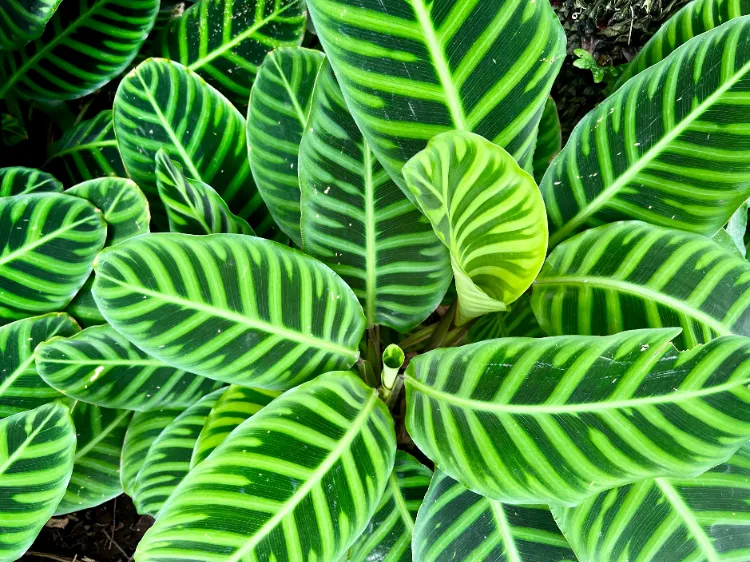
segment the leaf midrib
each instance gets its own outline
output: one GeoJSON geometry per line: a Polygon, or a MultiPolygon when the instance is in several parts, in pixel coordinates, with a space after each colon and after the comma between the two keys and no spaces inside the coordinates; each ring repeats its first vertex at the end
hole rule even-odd
{"type": "Polygon", "coordinates": [[[289,83],[283,70],[277,61],[274,53],[270,57],[278,73],[280,79],[294,108],[299,122],[303,131],[306,126],[309,114],[303,111],[296,94],[289,83]]]}
{"type": "Polygon", "coordinates": [[[108,140],[92,142],[93,143],[80,144],[64,149],[54,154],[48,159],[46,164],[56,158],[69,154],[91,149],[96,149],[106,147],[117,147],[117,141],[113,139],[114,140],[108,140]]]}
{"type": "Polygon", "coordinates": [[[522,562],[512,533],[512,529],[506,517],[501,503],[490,499],[486,498],[494,520],[497,525],[505,547],[505,553],[507,562],[522,562]]]}
{"type": "Polygon", "coordinates": [[[46,425],[52,417],[56,415],[56,408],[53,407],[47,416],[24,440],[13,453],[9,455],[5,462],[0,467],[0,476],[2,476],[5,472],[23,453],[26,449],[34,440],[46,425]]]}
{"type": "Polygon", "coordinates": [[[364,141],[365,189],[365,228],[366,250],[366,312],[368,328],[376,324],[375,304],[376,298],[376,269],[377,259],[375,214],[374,201],[374,187],[372,171],[373,165],[373,158],[368,144],[364,141]]]}
{"type": "Polygon", "coordinates": [[[119,416],[99,432],[93,440],[84,447],[79,450],[77,450],[74,458],[76,462],[83,457],[102,441],[109,436],[109,434],[127,417],[133,413],[129,411],[123,411],[119,416]]]}
{"type": "Polygon", "coordinates": [[[414,527],[414,522],[411,515],[400,487],[398,483],[398,479],[392,472],[389,478],[389,484],[392,489],[392,493],[394,500],[394,502],[404,524],[407,527],[409,536],[413,535],[414,527]]]}

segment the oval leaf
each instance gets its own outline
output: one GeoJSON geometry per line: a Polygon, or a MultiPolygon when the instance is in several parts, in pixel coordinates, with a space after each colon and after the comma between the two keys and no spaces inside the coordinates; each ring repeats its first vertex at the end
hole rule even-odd
{"type": "Polygon", "coordinates": [[[6,0],[0,6],[0,46],[0,50],[14,50],[39,37],[43,32],[48,21],[54,14],[62,0],[6,0]]]}
{"type": "Polygon", "coordinates": [[[22,167],[11,167],[7,168],[0,168],[0,197],[19,195],[44,192],[63,192],[63,185],[54,177],[50,174],[35,169],[22,167]]]}

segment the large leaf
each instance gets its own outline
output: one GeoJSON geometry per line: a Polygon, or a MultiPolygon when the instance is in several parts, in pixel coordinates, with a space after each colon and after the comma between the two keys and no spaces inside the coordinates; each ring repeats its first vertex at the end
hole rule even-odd
{"type": "Polygon", "coordinates": [[[35,169],[22,167],[9,167],[7,168],[0,168],[0,197],[46,192],[61,192],[63,188],[62,184],[54,177],[50,174],[35,169]]]}
{"type": "Polygon", "coordinates": [[[451,280],[448,252],[434,233],[429,222],[403,194],[377,161],[349,113],[330,65],[325,63],[318,78],[309,125],[305,131],[300,148],[300,186],[302,190],[302,235],[305,252],[323,261],[341,276],[354,291],[363,306],[368,325],[383,324],[403,332],[422,322],[440,303],[451,280]]]}
{"type": "Polygon", "coordinates": [[[693,479],[652,479],[607,491],[574,508],[553,508],[555,518],[581,560],[600,562],[624,559],[641,562],[682,562],[690,560],[722,561],[747,560],[750,555],[750,533],[747,528],[750,512],[750,445],[745,445],[728,461],[693,479]]]}
{"type": "Polygon", "coordinates": [[[60,515],[99,505],[121,494],[122,490],[120,479],[120,461],[123,443],[128,426],[133,414],[128,411],[107,409],[77,401],[72,408],[72,416],[77,438],[73,470],[66,492],[54,514],[60,515]]]}
{"type": "Polygon", "coordinates": [[[12,93],[28,99],[44,101],[68,100],[82,97],[100,88],[125,70],[136,55],[154,24],[159,7],[159,0],[80,0],[62,3],[49,22],[40,38],[17,51],[0,54],[0,99],[12,93]]]}
{"type": "Polygon", "coordinates": [[[527,293],[511,305],[509,311],[487,314],[477,319],[471,326],[466,337],[466,343],[474,343],[482,341],[508,337],[528,337],[537,338],[545,335],[533,313],[530,295],[527,293]]]}
{"type": "Polygon", "coordinates": [[[218,388],[220,383],[175,369],[152,357],[148,356],[109,326],[109,325],[87,328],[73,337],[52,339],[36,348],[36,363],[40,376],[51,386],[68,396],[104,407],[143,411],[169,407],[177,408],[190,406],[203,396],[218,388]]]}
{"type": "Polygon", "coordinates": [[[96,117],[82,122],[66,131],[62,137],[50,147],[46,167],[61,171],[61,178],[64,171],[68,185],[73,185],[96,178],[109,176],[126,177],[127,175],[118,150],[115,136],[112,111],[107,110],[99,113],[96,117]]]}
{"type": "Polygon", "coordinates": [[[609,488],[651,477],[693,477],[727,459],[750,437],[750,339],[733,336],[723,337],[681,354],[669,343],[680,331],[676,328],[628,332],[608,337],[558,337],[542,339],[509,338],[427,353],[412,360],[406,372],[407,404],[407,427],[415,443],[446,473],[477,493],[508,503],[543,503],[572,505],[609,488]]]}
{"type": "Polygon", "coordinates": [[[62,397],[60,393],[48,386],[38,374],[35,363],[35,351],[38,345],[47,340],[56,336],[71,336],[79,331],[79,327],[71,317],[63,313],[54,313],[38,317],[20,320],[0,327],[0,418],[35,408],[62,397]]]}
{"type": "Polygon", "coordinates": [[[739,255],[702,236],[658,227],[638,222],[622,222],[589,230],[560,245],[550,256],[534,286],[532,305],[542,328],[549,334],[607,335],[627,330],[650,327],[679,326],[684,330],[675,343],[681,348],[689,348],[718,336],[731,334],[750,335],[750,264],[739,255]]]}
{"type": "Polygon", "coordinates": [[[234,103],[237,108],[245,110],[253,82],[266,54],[273,49],[286,46],[291,47],[300,45],[304,34],[306,18],[304,0],[210,0],[206,2],[198,2],[186,10],[182,16],[171,21],[160,37],[159,51],[161,56],[181,63],[197,73],[234,103]]]}
{"type": "Polygon", "coordinates": [[[548,508],[540,505],[514,505],[504,504],[474,493],[438,470],[433,478],[416,522],[413,541],[414,559],[423,562],[451,561],[456,562],[472,562],[482,560],[517,562],[572,562],[577,560],[565,539],[561,534],[548,508]]]}
{"type": "Polygon", "coordinates": [[[427,148],[408,162],[403,170],[404,178],[417,203],[431,222],[437,235],[449,250],[458,294],[457,325],[490,312],[504,311],[527,290],[543,265],[547,247],[547,226],[543,199],[532,177],[520,169],[513,158],[501,148],[472,133],[452,132],[439,135],[429,142],[427,148]]]}
{"type": "Polygon", "coordinates": [[[622,219],[636,219],[668,227],[711,235],[723,226],[734,212],[750,195],[750,147],[743,133],[750,120],[750,106],[742,101],[750,67],[750,18],[739,18],[689,42],[662,62],[638,75],[586,116],[574,130],[566,147],[551,165],[541,185],[551,226],[550,244],[554,246],[582,229],[622,219]]]}
{"type": "Polygon", "coordinates": [[[64,494],[72,472],[76,439],[75,430],[69,413],[66,407],[56,402],[0,420],[0,562],[12,562],[20,558],[52,515],[64,494]]]}
{"type": "Polygon", "coordinates": [[[188,559],[194,562],[256,560],[337,560],[364,529],[375,510],[393,465],[396,442],[391,416],[375,390],[367,386],[351,373],[329,373],[284,394],[240,426],[207,459],[192,470],[168,501],[156,522],[139,544],[134,560],[141,562],[188,559]]]}
{"type": "Polygon", "coordinates": [[[411,547],[414,522],[430,483],[432,472],[410,455],[397,450],[394,467],[384,493],[381,498],[375,513],[362,534],[351,548],[346,559],[350,562],[394,562],[412,560],[411,547]]]}
{"type": "Polygon", "coordinates": [[[298,48],[277,49],[267,55],[259,71],[250,98],[247,123],[247,138],[251,168],[257,187],[279,228],[298,245],[302,246],[300,230],[300,182],[298,178],[298,164],[301,140],[310,115],[316,78],[326,56],[320,51],[298,48]]]}
{"type": "Polygon", "coordinates": [[[47,23],[54,14],[62,0],[4,0],[0,6],[0,50],[12,50],[21,47],[30,41],[36,39],[42,34],[47,23]]]}
{"type": "Polygon", "coordinates": [[[308,0],[308,7],[317,32],[339,80],[348,106],[378,160],[406,192],[400,175],[403,165],[423,148],[435,134],[455,129],[474,132],[503,147],[525,167],[530,168],[538,123],[553,81],[565,56],[565,34],[548,1],[524,2],[516,0],[432,0],[386,0],[365,3],[360,0],[308,0]]]}
{"type": "Polygon", "coordinates": [[[546,102],[539,126],[539,130],[537,142],[534,153],[533,165],[534,177],[537,182],[541,182],[544,175],[553,159],[560,151],[562,147],[562,138],[561,125],[556,104],[550,96],[546,102]]]}
{"type": "Polygon", "coordinates": [[[105,250],[98,258],[94,295],[101,312],[114,328],[147,353],[173,366],[217,380],[264,388],[281,389],[290,388],[321,373],[351,366],[358,358],[357,347],[364,330],[364,317],[356,297],[341,279],[320,262],[277,243],[253,237],[225,234],[197,237],[178,234],[156,234],[138,238],[105,250]]]}
{"type": "Polygon", "coordinates": [[[99,311],[93,296],[92,289],[94,277],[92,274],[84,284],[70,303],[64,310],[74,317],[83,326],[88,327],[107,323],[99,311]]]}

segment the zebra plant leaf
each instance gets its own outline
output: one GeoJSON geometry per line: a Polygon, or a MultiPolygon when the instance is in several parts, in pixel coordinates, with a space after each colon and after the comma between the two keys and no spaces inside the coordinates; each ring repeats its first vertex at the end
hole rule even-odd
{"type": "MultiPolygon", "coordinates": [[[[746,257],[747,251],[744,240],[745,235],[747,231],[748,218],[748,214],[750,207],[750,201],[745,201],[732,216],[725,227],[717,233],[725,232],[728,239],[733,245],[732,249],[736,249],[742,257],[746,257]]],[[[716,241],[716,236],[713,237],[716,241]]]]}
{"type": "Polygon", "coordinates": [[[438,470],[433,477],[415,526],[413,543],[414,559],[423,562],[435,562],[443,560],[458,562],[471,562],[479,560],[504,560],[515,562],[577,562],[577,558],[560,532],[548,508],[541,505],[514,505],[506,504],[475,494],[456,481],[438,470]]]}
{"type": "Polygon", "coordinates": [[[301,140],[310,115],[316,78],[325,58],[323,52],[302,48],[284,48],[270,52],[261,66],[250,97],[247,124],[247,137],[250,165],[258,189],[279,228],[298,245],[302,246],[300,230],[300,182],[298,178],[298,164],[301,140]]]}
{"type": "Polygon", "coordinates": [[[77,401],[72,408],[72,416],[77,438],[72,475],[64,496],[57,507],[55,514],[61,515],[99,505],[121,494],[122,490],[120,479],[120,460],[124,438],[133,413],[128,411],[107,409],[77,401]]]}
{"type": "Polygon", "coordinates": [[[750,336],[750,264],[736,253],[703,236],[662,228],[644,223],[628,221],[591,229],[565,242],[553,251],[534,285],[532,305],[539,323],[548,334],[606,335],[633,329],[668,326],[682,327],[682,333],[676,340],[677,347],[685,349],[719,336],[733,334],[750,336]]]}
{"type": "Polygon", "coordinates": [[[0,418],[35,408],[62,397],[60,393],[47,385],[38,373],[35,364],[35,350],[40,343],[56,336],[70,336],[79,331],[79,327],[71,317],[63,313],[53,313],[42,316],[20,320],[0,327],[0,418]]]}
{"type": "Polygon", "coordinates": [[[136,562],[160,561],[171,558],[188,559],[195,562],[255,560],[337,560],[363,531],[374,512],[393,468],[396,442],[391,416],[376,392],[351,373],[333,371],[284,394],[237,428],[209,457],[190,472],[167,502],[155,524],[146,534],[136,550],[136,562]]]}
{"type": "Polygon", "coordinates": [[[626,559],[642,562],[681,562],[689,560],[721,561],[726,560],[746,560],[749,554],[747,521],[750,511],[747,499],[750,495],[750,445],[744,445],[730,460],[693,479],[652,479],[607,491],[573,508],[553,508],[555,518],[581,560],[596,562],[626,559]]]}
{"type": "Polygon", "coordinates": [[[61,0],[6,0],[0,6],[0,51],[17,49],[29,42],[41,36],[48,22],[58,8],[61,0]]]}
{"type": "Polygon", "coordinates": [[[156,156],[156,182],[159,196],[166,209],[171,232],[201,235],[219,233],[234,233],[254,235],[254,231],[245,220],[233,214],[215,190],[203,182],[186,178],[179,165],[171,160],[164,149],[160,149],[156,156]]]}
{"type": "Polygon", "coordinates": [[[178,234],[155,234],[137,238],[104,251],[99,255],[93,292],[101,313],[113,327],[145,352],[175,367],[217,380],[262,388],[287,389],[327,371],[350,367],[358,358],[358,345],[365,327],[362,310],[354,294],[338,276],[320,262],[277,243],[253,237],[225,234],[197,237],[178,234]]]}
{"type": "Polygon", "coordinates": [[[446,473],[473,491],[502,502],[574,505],[604,490],[650,477],[693,477],[729,458],[750,436],[750,419],[747,414],[750,397],[750,339],[734,336],[722,337],[681,354],[670,343],[680,329],[637,330],[607,337],[557,337],[534,340],[510,338],[429,352],[412,360],[406,372],[407,406],[406,426],[416,445],[446,473]]]}
{"type": "Polygon", "coordinates": [[[103,324],[107,322],[100,313],[93,296],[92,291],[94,277],[92,274],[84,284],[70,303],[64,310],[75,318],[83,326],[89,327],[103,324]]]}
{"type": "Polygon", "coordinates": [[[153,442],[135,481],[132,497],[139,514],[148,514],[157,517],[168,498],[190,470],[190,463],[194,447],[208,416],[225,389],[221,388],[205,396],[174,419],[159,435],[153,442]]]}
{"type": "Polygon", "coordinates": [[[36,363],[39,374],[47,384],[72,398],[105,407],[141,411],[153,410],[165,407],[181,408],[190,406],[203,396],[217,389],[220,383],[173,368],[141,351],[108,325],[90,327],[71,337],[58,337],[41,344],[36,351],[36,363]]]}
{"type": "Polygon", "coordinates": [[[750,195],[750,154],[743,136],[745,123],[750,121],[750,109],[736,100],[743,95],[743,84],[750,70],[750,18],[739,18],[690,41],[663,61],[638,75],[586,116],[575,129],[565,148],[551,165],[540,187],[544,196],[551,229],[550,245],[555,246],[581,229],[624,219],[636,219],[671,228],[712,235],[724,225],[735,211],[750,195]]]}
{"type": "Polygon", "coordinates": [[[501,148],[472,133],[452,132],[439,135],[429,142],[427,148],[407,163],[403,170],[404,178],[417,203],[430,221],[439,238],[449,250],[458,294],[457,325],[462,324],[471,319],[492,312],[503,311],[527,290],[543,265],[547,247],[547,226],[543,200],[532,177],[519,168],[511,156],[501,148]]]}
{"type": "Polygon", "coordinates": [[[85,181],[101,177],[128,177],[117,146],[111,109],[99,113],[96,117],[82,122],[66,131],[60,139],[51,146],[45,168],[60,170],[60,176],[67,180],[68,185],[75,185],[85,181]]]}
{"type": "Polygon", "coordinates": [[[251,88],[262,62],[269,51],[281,47],[294,47],[300,45],[304,34],[306,18],[304,0],[213,0],[204,3],[200,2],[187,9],[181,17],[172,20],[160,36],[158,49],[161,56],[178,62],[201,75],[204,79],[227,97],[239,109],[243,110],[247,106],[251,88]]]}
{"type": "Polygon", "coordinates": [[[433,231],[430,223],[403,194],[377,161],[349,113],[330,65],[324,63],[317,82],[309,125],[305,131],[300,148],[300,185],[302,192],[302,238],[305,252],[321,260],[339,274],[355,292],[365,312],[368,326],[382,324],[403,332],[420,323],[438,307],[451,280],[448,252],[433,231]]]}
{"type": "Polygon", "coordinates": [[[410,455],[401,451],[397,451],[393,470],[388,480],[385,491],[372,518],[362,534],[350,550],[346,559],[349,562],[395,562],[412,559],[411,552],[412,535],[414,528],[414,522],[430,483],[432,472],[410,455]]]}
{"type": "Polygon", "coordinates": [[[65,491],[72,472],[76,439],[75,430],[68,409],[57,401],[29,411],[16,414],[0,421],[0,561],[11,562],[20,559],[44,525],[53,514],[65,491]]]}
{"type": "Polygon", "coordinates": [[[411,197],[400,174],[405,163],[424,148],[431,137],[449,130],[472,131],[504,148],[526,168],[530,169],[539,120],[553,81],[565,56],[565,34],[548,1],[522,2],[515,0],[435,0],[431,2],[394,0],[364,3],[359,0],[309,0],[307,4],[319,38],[336,73],[348,106],[378,160],[404,191],[411,197]]]}
{"type": "Polygon", "coordinates": [[[50,20],[40,38],[19,50],[0,54],[0,99],[12,94],[33,100],[44,101],[73,100],[93,92],[116,77],[127,68],[145,41],[154,24],[159,8],[159,0],[82,0],[75,2],[63,2],[50,20]]]}
{"type": "Polygon", "coordinates": [[[12,147],[24,141],[28,140],[28,133],[22,122],[11,115],[3,112],[0,116],[0,144],[5,147],[12,147]]]}
{"type": "Polygon", "coordinates": [[[549,96],[544,108],[539,126],[539,132],[537,142],[534,153],[533,166],[534,176],[536,182],[541,182],[545,173],[553,159],[560,151],[562,147],[562,138],[561,125],[558,113],[557,105],[553,99],[549,96]]]}
{"type": "Polygon", "coordinates": [[[227,437],[238,426],[258,412],[282,393],[278,391],[271,391],[231,385],[220,397],[208,417],[195,445],[191,460],[191,469],[205,460],[227,437]]]}
{"type": "Polygon", "coordinates": [[[46,192],[63,192],[63,186],[57,179],[50,174],[36,169],[21,167],[10,167],[6,168],[0,168],[0,197],[46,192]]]}
{"type": "Polygon", "coordinates": [[[522,337],[539,338],[545,335],[536,318],[532,309],[530,294],[527,293],[511,305],[509,311],[487,314],[477,319],[470,327],[466,337],[466,343],[475,343],[488,340],[510,337],[522,337]]]}

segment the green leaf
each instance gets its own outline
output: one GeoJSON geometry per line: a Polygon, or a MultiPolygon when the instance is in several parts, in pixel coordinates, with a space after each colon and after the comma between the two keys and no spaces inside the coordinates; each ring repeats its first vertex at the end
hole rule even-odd
{"type": "Polygon", "coordinates": [[[694,477],[730,457],[750,436],[750,339],[739,337],[723,337],[681,354],[670,343],[680,329],[630,331],[609,337],[558,337],[542,339],[504,339],[433,351],[413,359],[406,372],[407,406],[406,426],[416,445],[446,473],[473,491],[502,502],[574,505],[603,490],[652,477],[694,477]]]}
{"type": "Polygon", "coordinates": [[[81,329],[71,317],[63,313],[54,313],[42,316],[20,320],[0,327],[0,418],[35,408],[62,397],[60,393],[47,385],[38,373],[35,364],[35,350],[39,344],[55,336],[71,336],[81,329]]]}
{"type": "Polygon", "coordinates": [[[39,532],[52,515],[64,494],[72,472],[76,439],[75,430],[68,409],[60,403],[55,402],[30,411],[17,414],[0,421],[0,560],[7,562],[18,560],[33,542],[39,532]]]}
{"type": "Polygon", "coordinates": [[[300,148],[300,186],[302,190],[302,235],[305,252],[323,261],[341,276],[354,291],[362,304],[369,326],[382,324],[403,332],[420,323],[438,307],[451,280],[448,252],[434,233],[429,222],[403,194],[377,161],[349,113],[330,65],[324,63],[317,82],[309,125],[305,131],[300,148]]]}
{"type": "Polygon", "coordinates": [[[0,197],[46,192],[63,192],[63,186],[57,179],[50,174],[36,169],[21,167],[10,167],[6,168],[0,168],[0,197]]]}
{"type": "Polygon", "coordinates": [[[100,177],[127,177],[117,145],[115,134],[112,113],[111,109],[99,113],[96,117],[82,122],[66,131],[61,138],[50,147],[46,167],[60,171],[61,178],[65,174],[68,185],[75,185],[82,182],[100,177]]]}
{"type": "Polygon", "coordinates": [[[734,246],[734,249],[738,250],[741,256],[745,257],[747,252],[744,240],[745,235],[747,231],[748,217],[748,213],[750,206],[750,201],[745,201],[732,216],[726,225],[724,229],[720,230],[726,233],[728,238],[734,246]]]}
{"type": "Polygon", "coordinates": [[[166,406],[179,408],[192,405],[200,398],[218,388],[220,383],[175,369],[148,355],[133,345],[109,325],[90,327],[70,338],[57,337],[42,344],[36,350],[36,364],[39,373],[46,383],[66,395],[79,400],[105,407],[142,411],[158,409],[166,406]]]}
{"type": "Polygon", "coordinates": [[[396,443],[392,419],[376,392],[351,373],[333,371],[284,394],[240,426],[207,459],[192,470],[168,501],[156,522],[139,544],[135,557],[136,562],[149,562],[177,558],[200,562],[219,560],[226,562],[255,559],[336,561],[363,531],[374,512],[393,468],[396,443]]]}
{"type": "Polygon", "coordinates": [[[145,412],[136,412],[133,417],[128,427],[125,437],[121,456],[120,475],[123,491],[132,498],[138,475],[155,440],[184,410],[173,408],[164,409],[145,412]]]}
{"type": "Polygon", "coordinates": [[[107,229],[100,211],[84,200],[68,195],[53,193],[43,193],[0,198],[0,317],[17,317],[18,311],[28,316],[63,309],[75,295],[91,273],[93,260],[104,245],[107,229]]]}
{"type": "Polygon", "coordinates": [[[565,148],[551,165],[541,185],[550,222],[550,245],[554,246],[584,228],[625,219],[636,219],[671,228],[712,235],[722,227],[736,210],[750,195],[750,156],[744,135],[750,112],[742,102],[744,84],[750,68],[750,18],[740,18],[689,42],[661,63],[641,73],[587,115],[574,130],[565,148]]]}
{"type": "Polygon", "coordinates": [[[56,510],[55,515],[61,515],[100,505],[122,493],[119,468],[122,448],[127,428],[132,417],[132,412],[102,408],[81,402],[76,402],[72,409],[72,416],[77,438],[73,470],[66,492],[56,510]]]}
{"type": "Polygon", "coordinates": [[[92,294],[94,275],[91,275],[70,303],[64,310],[75,318],[81,325],[86,327],[104,324],[107,322],[100,313],[92,294]]]}
{"type": "Polygon", "coordinates": [[[693,479],[652,479],[607,491],[573,508],[552,508],[555,518],[581,560],[600,562],[625,559],[642,562],[680,562],[690,560],[704,560],[712,562],[747,559],[749,554],[747,523],[750,512],[750,445],[745,445],[728,461],[693,479]]]}
{"type": "Polygon", "coordinates": [[[4,0],[0,7],[0,51],[17,49],[29,42],[41,36],[48,22],[58,8],[61,0],[4,0]]]}
{"type": "Polygon", "coordinates": [[[300,45],[304,34],[306,18],[304,0],[210,0],[206,2],[199,2],[187,9],[181,17],[172,20],[160,36],[159,52],[161,56],[178,62],[201,75],[206,81],[221,92],[241,110],[247,106],[249,95],[259,67],[268,52],[279,47],[292,47],[300,45]]]}
{"type": "Polygon", "coordinates": [[[433,472],[410,455],[398,450],[395,459],[395,465],[388,480],[385,491],[372,518],[362,534],[350,550],[346,561],[351,562],[396,562],[412,559],[411,550],[412,535],[414,528],[414,522],[430,483],[433,472]]]}
{"type": "Polygon", "coordinates": [[[542,197],[532,177],[522,170],[506,151],[475,134],[457,131],[441,134],[431,140],[426,149],[407,163],[403,170],[404,178],[417,203],[430,221],[439,238],[449,250],[458,294],[457,324],[461,325],[470,319],[492,312],[503,311],[527,290],[543,265],[547,247],[547,223],[542,197]]]}
{"type": "Polygon", "coordinates": [[[311,111],[315,81],[326,55],[319,51],[299,48],[277,49],[267,55],[259,71],[250,98],[247,123],[247,139],[251,169],[257,186],[276,223],[282,231],[301,247],[302,243],[300,231],[300,181],[298,177],[298,164],[301,140],[311,111]]]}
{"type": "Polygon", "coordinates": [[[245,220],[231,213],[227,205],[212,187],[202,182],[186,178],[180,165],[171,160],[164,149],[159,149],[156,156],[156,180],[159,196],[166,209],[171,231],[199,235],[218,233],[236,233],[254,235],[254,231],[245,220]]]}
{"type": "Polygon", "coordinates": [[[516,505],[504,504],[474,493],[438,470],[433,478],[416,522],[413,541],[414,559],[423,562],[435,562],[445,560],[456,562],[471,562],[481,560],[501,560],[511,562],[573,562],[577,560],[565,539],[561,534],[548,508],[541,505],[516,505]]]}
{"type": "Polygon", "coordinates": [[[231,385],[219,399],[209,415],[195,445],[191,460],[191,469],[205,460],[227,437],[234,429],[258,412],[282,393],[279,392],[231,385]]]}
{"type": "Polygon", "coordinates": [[[533,163],[534,176],[537,183],[541,182],[544,175],[550,164],[554,158],[560,151],[562,147],[562,138],[561,125],[556,104],[550,96],[546,102],[539,126],[539,132],[535,149],[533,163]]]}
{"type": "Polygon", "coordinates": [[[532,305],[539,323],[547,334],[606,335],[639,328],[682,327],[682,334],[675,342],[683,350],[721,335],[750,335],[750,264],[735,252],[727,250],[703,236],[662,228],[639,222],[621,222],[589,230],[565,242],[552,252],[534,285],[532,305]]]}
{"type": "Polygon", "coordinates": [[[226,389],[221,388],[204,397],[177,417],[159,434],[149,449],[142,467],[137,476],[132,493],[132,497],[138,512],[143,515],[148,514],[156,518],[167,500],[175,489],[190,471],[190,463],[194,447],[209,414],[216,403],[226,389]]]}
{"type": "Polygon", "coordinates": [[[511,305],[508,311],[488,314],[479,318],[471,325],[466,338],[466,343],[470,344],[482,341],[510,337],[524,337],[537,338],[545,335],[533,313],[530,294],[526,293],[518,300],[511,305]]]}
{"type": "Polygon", "coordinates": [[[244,118],[225,98],[193,72],[179,64],[161,59],[148,59],[128,74],[119,85],[114,103],[114,120],[119,149],[129,175],[147,195],[156,196],[158,191],[154,172],[158,150],[163,148],[173,160],[181,165],[189,178],[211,185],[235,213],[248,220],[261,237],[272,228],[273,222],[253,184],[247,156],[244,118]]]}
{"type": "Polygon", "coordinates": [[[123,72],[137,54],[154,24],[159,7],[159,0],[81,0],[70,2],[63,2],[50,20],[40,38],[17,51],[0,53],[0,99],[12,93],[24,98],[41,101],[52,101],[77,99],[95,91],[123,72]]]}
{"type": "Polygon", "coordinates": [[[28,139],[28,133],[22,123],[17,119],[11,115],[4,113],[0,115],[0,137],[2,140],[2,146],[7,147],[12,147],[28,139]]]}
{"type": "Polygon", "coordinates": [[[301,253],[271,241],[239,235],[224,234],[199,237],[177,234],[156,234],[137,238],[106,250],[99,255],[93,292],[100,310],[113,327],[145,352],[173,366],[217,380],[262,388],[287,389],[327,371],[348,368],[358,359],[358,345],[365,327],[362,311],[353,293],[340,278],[324,265],[301,253]]]}

